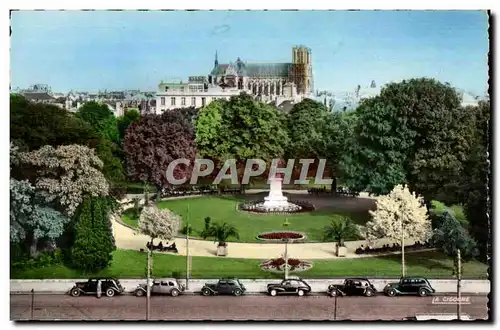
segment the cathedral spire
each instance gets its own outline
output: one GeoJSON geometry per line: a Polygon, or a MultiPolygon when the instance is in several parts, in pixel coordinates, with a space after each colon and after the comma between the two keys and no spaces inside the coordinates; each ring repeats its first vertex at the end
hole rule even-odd
{"type": "Polygon", "coordinates": [[[218,54],[216,50],[215,54],[215,58],[214,65],[217,66],[218,66],[218,54]]]}

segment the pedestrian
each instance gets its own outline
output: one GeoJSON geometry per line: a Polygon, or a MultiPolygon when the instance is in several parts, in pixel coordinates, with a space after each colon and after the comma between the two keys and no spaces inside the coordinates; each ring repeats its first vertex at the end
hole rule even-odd
{"type": "Polygon", "coordinates": [[[101,281],[100,278],[97,282],[97,298],[101,298],[101,281]]]}

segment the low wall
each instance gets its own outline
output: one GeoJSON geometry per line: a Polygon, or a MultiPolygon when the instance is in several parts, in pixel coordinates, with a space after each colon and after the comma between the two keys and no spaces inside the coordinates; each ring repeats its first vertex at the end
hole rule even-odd
{"type": "MultiPolygon", "coordinates": [[[[37,294],[46,293],[66,293],[71,289],[76,281],[85,281],[81,279],[65,280],[54,279],[52,280],[10,280],[10,293],[28,293],[33,289],[37,294]]],[[[488,294],[491,289],[489,280],[462,280],[462,293],[467,294],[488,294]]],[[[248,293],[262,293],[266,292],[267,284],[274,283],[280,283],[281,279],[262,279],[248,280],[242,279],[241,281],[247,289],[248,293]]],[[[441,279],[429,280],[437,294],[454,293],[457,289],[457,281],[452,279],[445,280],[441,279]]],[[[325,293],[329,284],[339,284],[343,283],[344,279],[304,279],[311,287],[313,293],[325,293]]],[[[215,283],[218,279],[194,279],[189,281],[189,286],[188,293],[199,293],[205,283],[215,283]]],[[[146,282],[146,279],[124,279],[120,281],[126,292],[133,292],[138,285],[146,282]]],[[[377,290],[382,291],[386,284],[392,282],[396,282],[400,279],[370,279],[377,290]]],[[[184,284],[186,283],[185,279],[179,279],[179,283],[184,284]]]]}

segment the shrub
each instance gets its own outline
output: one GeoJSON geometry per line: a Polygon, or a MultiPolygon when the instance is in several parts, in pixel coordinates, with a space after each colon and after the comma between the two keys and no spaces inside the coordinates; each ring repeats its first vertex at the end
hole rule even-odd
{"type": "Polygon", "coordinates": [[[192,227],[190,227],[192,226],[187,224],[183,226],[181,230],[181,234],[186,235],[191,235],[193,231],[192,227]]]}
{"type": "Polygon", "coordinates": [[[205,222],[205,230],[208,230],[210,227],[211,218],[210,217],[206,217],[204,220],[205,222]]]}
{"type": "Polygon", "coordinates": [[[22,270],[30,268],[40,268],[63,263],[63,255],[60,249],[56,249],[52,252],[43,252],[39,254],[36,258],[31,258],[27,256],[14,262],[11,262],[11,269],[16,270],[22,270]]]}
{"type": "Polygon", "coordinates": [[[71,260],[72,264],[75,268],[90,272],[100,270],[107,267],[112,259],[112,252],[115,248],[109,217],[110,208],[107,202],[101,198],[97,197],[86,197],[79,209],[78,220],[75,229],[75,239],[74,244],[71,250],[71,260]]]}

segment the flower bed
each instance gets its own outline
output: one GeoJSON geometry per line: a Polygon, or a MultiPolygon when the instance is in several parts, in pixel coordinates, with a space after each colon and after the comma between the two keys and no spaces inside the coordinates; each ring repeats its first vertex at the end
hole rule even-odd
{"type": "MultiPolygon", "coordinates": [[[[286,266],[284,258],[280,257],[282,258],[272,259],[268,260],[260,264],[260,268],[265,271],[280,273],[285,271],[286,266]]],[[[293,272],[297,272],[304,271],[308,270],[312,268],[312,263],[304,261],[297,259],[290,258],[287,263],[288,267],[288,271],[293,272]]]]}
{"type": "Polygon", "coordinates": [[[303,234],[295,232],[269,232],[267,233],[262,233],[257,236],[258,239],[269,240],[277,240],[288,239],[301,240],[305,238],[303,234]]]}

